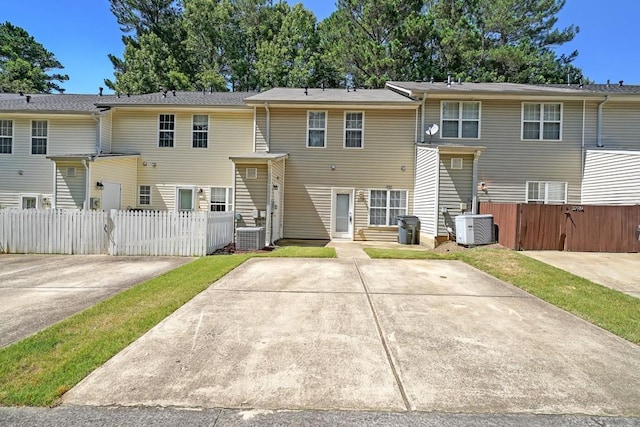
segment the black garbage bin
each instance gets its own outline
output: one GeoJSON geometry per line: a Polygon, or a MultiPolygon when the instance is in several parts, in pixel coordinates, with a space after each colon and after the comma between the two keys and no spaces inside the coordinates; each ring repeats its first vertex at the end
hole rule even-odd
{"type": "Polygon", "coordinates": [[[398,243],[403,244],[419,244],[420,222],[418,216],[406,215],[397,216],[398,234],[398,243]]]}

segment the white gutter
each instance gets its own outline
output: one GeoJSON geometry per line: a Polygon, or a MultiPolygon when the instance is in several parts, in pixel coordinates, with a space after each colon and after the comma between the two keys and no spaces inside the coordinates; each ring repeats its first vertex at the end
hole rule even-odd
{"type": "Polygon", "coordinates": [[[482,151],[479,150],[475,152],[474,156],[472,174],[472,187],[473,191],[472,204],[472,214],[477,214],[478,194],[478,176],[477,178],[478,172],[478,161],[482,151]]]}
{"type": "Polygon", "coordinates": [[[82,159],[82,163],[85,169],[85,198],[83,205],[83,209],[85,210],[89,210],[90,206],[89,207],[90,185],[90,173],[88,165],[86,159],[82,159]]]}
{"type": "Polygon", "coordinates": [[[598,104],[597,117],[597,137],[596,146],[598,147],[602,147],[604,146],[602,142],[602,124],[603,108],[604,104],[608,102],[609,98],[609,95],[606,95],[604,99],[598,104]]]}
{"type": "Polygon", "coordinates": [[[266,114],[266,143],[267,148],[266,149],[266,153],[270,152],[270,112],[269,105],[266,101],[264,105],[265,106],[266,114]]]}

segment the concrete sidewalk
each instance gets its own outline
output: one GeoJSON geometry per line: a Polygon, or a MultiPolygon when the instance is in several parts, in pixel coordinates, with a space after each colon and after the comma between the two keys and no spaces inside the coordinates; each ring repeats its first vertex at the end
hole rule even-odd
{"type": "Polygon", "coordinates": [[[63,398],[64,405],[169,406],[193,408],[223,408],[281,410],[435,411],[465,413],[590,414],[640,416],[640,348],[458,261],[334,259],[254,259],[250,260],[214,284],[69,391],[63,398]]]}
{"type": "Polygon", "coordinates": [[[369,257],[364,250],[366,248],[389,249],[423,251],[427,251],[427,248],[419,245],[402,245],[398,243],[392,242],[349,241],[331,240],[325,247],[332,247],[336,250],[337,258],[356,259],[369,259],[369,257]]]}

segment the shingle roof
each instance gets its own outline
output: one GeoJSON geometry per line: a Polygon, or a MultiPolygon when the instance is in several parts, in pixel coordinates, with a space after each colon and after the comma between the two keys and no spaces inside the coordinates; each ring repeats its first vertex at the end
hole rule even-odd
{"type": "MultiPolygon", "coordinates": [[[[589,92],[609,94],[611,93],[620,94],[640,95],[640,85],[634,85],[606,84],[586,84],[581,86],[579,85],[571,85],[571,88],[589,92]]],[[[549,85],[556,87],[562,86],[567,87],[566,85],[549,85]]]]}
{"type": "Polygon", "coordinates": [[[97,95],[77,94],[25,94],[24,96],[17,94],[3,94],[0,97],[0,111],[23,112],[71,113],[83,113],[87,114],[98,111],[95,104],[99,99],[110,97],[109,95],[101,97],[97,95]],[[31,97],[28,103],[27,96],[31,97]]]}
{"type": "Polygon", "coordinates": [[[360,89],[347,91],[346,89],[324,89],[310,88],[306,90],[306,94],[304,88],[274,88],[259,94],[246,98],[247,103],[260,103],[264,102],[309,104],[310,103],[348,103],[371,104],[382,104],[387,103],[396,104],[400,103],[410,105],[416,103],[410,99],[387,89],[360,89]]]}
{"type": "Polygon", "coordinates": [[[95,103],[99,107],[128,106],[138,105],[145,106],[161,106],[165,105],[178,106],[245,106],[244,99],[256,93],[254,92],[205,92],[169,91],[165,93],[161,92],[130,96],[124,95],[103,97],[95,103]]]}
{"type": "Polygon", "coordinates": [[[453,93],[460,94],[484,94],[488,95],[495,94],[524,95],[547,95],[584,96],[584,91],[576,88],[559,85],[534,85],[510,83],[473,83],[465,82],[461,83],[453,82],[449,85],[445,82],[387,82],[387,86],[409,92],[413,95],[419,95],[424,93],[445,94],[453,93]]]}

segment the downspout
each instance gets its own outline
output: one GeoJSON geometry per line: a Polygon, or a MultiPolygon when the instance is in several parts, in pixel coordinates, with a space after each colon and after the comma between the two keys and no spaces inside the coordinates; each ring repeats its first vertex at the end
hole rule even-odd
{"type": "Polygon", "coordinates": [[[267,145],[266,152],[269,153],[270,151],[270,112],[269,105],[266,101],[265,103],[266,117],[267,124],[266,122],[266,147],[267,145]]]}
{"type": "Polygon", "coordinates": [[[83,205],[83,209],[85,210],[89,210],[90,206],[89,206],[90,184],[90,172],[88,164],[86,159],[82,159],[82,163],[85,169],[85,196],[83,205]]]}
{"type": "Polygon", "coordinates": [[[600,148],[604,147],[603,143],[602,142],[602,126],[603,106],[608,102],[609,98],[609,95],[606,95],[603,101],[602,101],[598,104],[597,117],[597,140],[596,145],[600,148]]]}
{"type": "Polygon", "coordinates": [[[271,245],[272,231],[272,160],[268,160],[267,165],[268,165],[267,186],[267,194],[266,217],[266,245],[271,245]]]}
{"type": "Polygon", "coordinates": [[[477,207],[478,203],[478,176],[477,178],[478,172],[478,163],[481,152],[480,150],[477,150],[474,155],[472,174],[472,187],[473,191],[472,204],[472,214],[478,214],[478,209],[477,207]]]}

